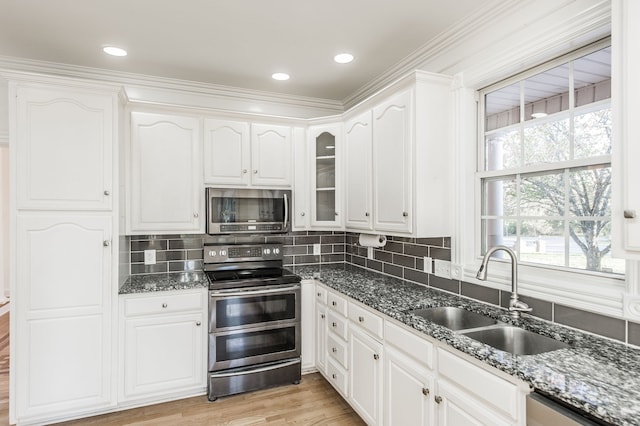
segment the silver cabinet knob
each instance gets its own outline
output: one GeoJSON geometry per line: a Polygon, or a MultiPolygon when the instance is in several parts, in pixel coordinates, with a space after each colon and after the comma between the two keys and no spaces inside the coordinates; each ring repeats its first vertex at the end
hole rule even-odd
{"type": "Polygon", "coordinates": [[[196,326],[201,326],[201,322],[199,321],[197,321],[196,324],[196,326]]]}
{"type": "Polygon", "coordinates": [[[374,360],[379,360],[379,356],[378,354],[374,354],[373,356],[374,360]]]}
{"type": "Polygon", "coordinates": [[[337,352],[337,348],[333,347],[332,350],[333,353],[336,353],[337,352]]]}
{"type": "Polygon", "coordinates": [[[258,169],[254,170],[254,174],[258,174],[258,170],[256,170],[258,169]]]}
{"type": "Polygon", "coordinates": [[[442,397],[440,396],[436,396],[435,395],[434,400],[437,404],[440,404],[442,401],[442,397]]]}
{"type": "Polygon", "coordinates": [[[332,301],[331,304],[332,302],[332,306],[336,306],[337,305],[336,301],[332,301]]]}
{"type": "Polygon", "coordinates": [[[199,217],[199,213],[195,212],[194,212],[193,216],[194,218],[198,218],[199,217]]]}
{"type": "Polygon", "coordinates": [[[325,318],[325,314],[321,314],[321,319],[324,319],[325,318]]]}
{"type": "Polygon", "coordinates": [[[319,297],[323,294],[320,292],[318,292],[317,295],[319,297]]]}
{"type": "Polygon", "coordinates": [[[423,388],[422,390],[422,394],[426,396],[428,396],[430,392],[428,388],[423,388]]]}
{"type": "Polygon", "coordinates": [[[403,217],[408,217],[408,213],[407,212],[403,212],[402,216],[403,214],[403,217]]]}
{"type": "Polygon", "coordinates": [[[167,306],[167,303],[163,303],[162,306],[162,308],[167,308],[168,304],[167,306]]]}
{"type": "Polygon", "coordinates": [[[624,210],[623,214],[625,219],[632,219],[636,217],[636,211],[634,210],[624,210]]]}
{"type": "Polygon", "coordinates": [[[245,174],[249,171],[247,169],[243,169],[242,172],[244,174],[245,174]]]}
{"type": "Polygon", "coordinates": [[[301,212],[300,214],[303,218],[305,216],[305,212],[301,212]]]}
{"type": "Polygon", "coordinates": [[[332,327],[336,328],[337,327],[337,323],[336,322],[332,322],[332,327]]]}
{"type": "Polygon", "coordinates": [[[333,373],[332,376],[333,379],[337,379],[337,377],[335,373],[333,373]]]}
{"type": "Polygon", "coordinates": [[[108,190],[104,190],[104,194],[105,196],[109,196],[110,195],[110,191],[108,190]]]}
{"type": "Polygon", "coordinates": [[[359,322],[364,322],[365,318],[363,316],[359,316],[358,319],[359,322]]]}
{"type": "Polygon", "coordinates": [[[365,217],[369,217],[370,216],[369,212],[365,212],[365,217]]]}
{"type": "Polygon", "coordinates": [[[110,246],[110,241],[108,240],[104,240],[103,242],[103,246],[106,247],[110,246]]]}

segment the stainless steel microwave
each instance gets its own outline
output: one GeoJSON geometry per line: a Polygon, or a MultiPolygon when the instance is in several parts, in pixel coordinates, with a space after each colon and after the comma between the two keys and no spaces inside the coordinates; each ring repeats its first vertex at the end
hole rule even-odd
{"type": "Polygon", "coordinates": [[[291,190],[206,188],[206,194],[207,234],[213,235],[228,234],[287,233],[290,229],[290,206],[291,190]]]}

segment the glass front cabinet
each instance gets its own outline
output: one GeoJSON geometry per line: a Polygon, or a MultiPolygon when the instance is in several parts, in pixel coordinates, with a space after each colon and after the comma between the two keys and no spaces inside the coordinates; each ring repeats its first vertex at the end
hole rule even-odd
{"type": "Polygon", "coordinates": [[[309,151],[311,159],[311,171],[310,175],[312,192],[311,199],[311,227],[318,229],[333,229],[342,227],[341,200],[341,180],[340,176],[341,166],[341,124],[311,126],[308,131],[309,141],[309,151]]]}

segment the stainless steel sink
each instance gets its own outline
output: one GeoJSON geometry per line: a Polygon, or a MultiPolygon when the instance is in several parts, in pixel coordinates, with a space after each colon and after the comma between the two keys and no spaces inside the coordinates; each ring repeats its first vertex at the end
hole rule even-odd
{"type": "Polygon", "coordinates": [[[477,330],[471,330],[466,332],[459,333],[470,338],[481,342],[500,350],[518,355],[533,355],[570,347],[566,343],[516,327],[506,326],[498,326],[477,330]]]}
{"type": "Polygon", "coordinates": [[[420,309],[409,311],[409,313],[422,317],[432,322],[450,329],[454,331],[496,325],[498,321],[486,316],[479,314],[457,307],[434,307],[430,308],[420,309]]]}

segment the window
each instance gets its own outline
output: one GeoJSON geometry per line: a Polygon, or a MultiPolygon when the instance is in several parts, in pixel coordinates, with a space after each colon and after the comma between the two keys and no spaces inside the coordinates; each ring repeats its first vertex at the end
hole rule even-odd
{"type": "Polygon", "coordinates": [[[520,261],[532,265],[618,275],[625,274],[625,261],[610,256],[611,222],[611,48],[607,47],[597,50],[576,52],[481,91],[482,141],[479,177],[481,196],[481,244],[482,252],[495,245],[507,245],[518,253],[520,261]]]}

